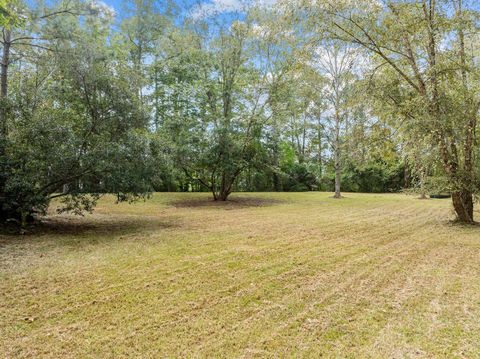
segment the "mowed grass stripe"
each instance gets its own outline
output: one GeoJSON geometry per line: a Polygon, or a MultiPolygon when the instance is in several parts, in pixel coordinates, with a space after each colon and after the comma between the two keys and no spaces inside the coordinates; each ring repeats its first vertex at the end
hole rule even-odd
{"type": "MultiPolygon", "coordinates": [[[[80,220],[66,219],[78,224],[79,233],[30,235],[24,241],[3,239],[2,244],[2,301],[0,319],[5,352],[15,357],[46,356],[112,356],[141,355],[145,357],[167,356],[283,356],[296,353],[301,356],[393,356],[409,355],[474,354],[479,349],[474,340],[479,332],[475,317],[480,306],[477,293],[479,274],[474,262],[480,246],[475,239],[479,229],[451,226],[449,201],[420,201],[408,196],[347,194],[347,199],[337,201],[322,193],[300,194],[238,194],[237,198],[272,200],[255,206],[236,204],[188,207],[171,204],[183,200],[207,200],[207,194],[156,194],[152,201],[132,206],[111,204],[102,200],[98,213],[80,220]],[[467,293],[478,302],[469,303],[463,293],[467,293]],[[100,237],[95,237],[95,228],[101,228],[100,237]],[[106,218],[110,222],[106,227],[101,224],[106,218]],[[24,317],[34,317],[33,322],[25,321],[24,317]]],[[[65,219],[54,217],[60,224],[65,219]]]]}

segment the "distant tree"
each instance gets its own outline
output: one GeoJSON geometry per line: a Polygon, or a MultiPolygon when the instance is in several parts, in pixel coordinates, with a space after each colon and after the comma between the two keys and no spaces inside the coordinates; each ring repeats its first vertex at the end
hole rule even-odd
{"type": "Polygon", "coordinates": [[[129,74],[131,82],[135,84],[137,96],[146,113],[153,116],[153,123],[155,119],[154,107],[156,103],[155,93],[151,94],[158,80],[158,75],[155,71],[155,62],[164,54],[164,37],[171,28],[170,19],[167,15],[162,12],[166,11],[159,6],[154,0],[135,0],[133,1],[124,1],[124,7],[123,18],[120,25],[120,30],[116,33],[119,44],[127,61],[129,74]]]}
{"type": "Polygon", "coordinates": [[[321,44],[314,52],[312,56],[313,67],[323,75],[326,80],[326,84],[323,89],[321,96],[325,99],[327,116],[325,117],[326,123],[323,127],[326,131],[326,136],[331,146],[334,157],[335,185],[335,191],[334,198],[341,198],[341,182],[342,158],[342,152],[344,145],[342,139],[347,131],[346,125],[351,113],[350,99],[354,88],[355,76],[354,74],[355,66],[359,53],[352,47],[346,46],[338,42],[326,41],[321,44]]]}
{"type": "Polygon", "coordinates": [[[292,122],[298,120],[294,114],[298,114],[298,101],[303,101],[296,92],[300,86],[295,69],[298,63],[298,47],[297,38],[292,35],[288,26],[277,14],[275,8],[266,8],[261,6],[252,10],[249,15],[252,22],[252,48],[249,54],[252,58],[263,80],[265,95],[267,99],[266,108],[267,118],[263,129],[264,145],[268,158],[260,164],[271,178],[272,190],[279,191],[283,189],[283,179],[286,174],[281,167],[282,145],[285,136],[291,138],[296,136],[291,132],[292,122]]]}

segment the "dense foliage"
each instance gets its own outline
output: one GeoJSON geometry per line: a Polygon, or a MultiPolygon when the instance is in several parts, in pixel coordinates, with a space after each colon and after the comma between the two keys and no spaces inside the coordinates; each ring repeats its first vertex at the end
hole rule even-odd
{"type": "Polygon", "coordinates": [[[37,213],[44,213],[52,199],[61,196],[64,210],[80,213],[93,208],[98,197],[105,193],[116,193],[119,200],[133,200],[154,191],[210,191],[215,200],[226,200],[232,191],[332,191],[341,199],[341,191],[364,192],[393,192],[408,188],[423,193],[451,193],[456,214],[462,222],[473,222],[473,198],[479,190],[480,167],[476,135],[478,108],[478,13],[473,5],[459,1],[387,1],[383,3],[347,1],[279,1],[269,7],[253,1],[246,10],[225,15],[171,7],[168,2],[149,0],[126,1],[121,14],[99,1],[67,0],[46,4],[4,0],[0,4],[2,60],[2,82],[0,120],[0,192],[2,220],[13,219],[24,222],[37,213]]]}

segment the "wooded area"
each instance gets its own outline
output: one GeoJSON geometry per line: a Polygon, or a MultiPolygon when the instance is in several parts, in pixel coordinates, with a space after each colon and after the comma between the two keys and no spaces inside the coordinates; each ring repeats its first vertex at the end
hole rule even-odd
{"type": "Polygon", "coordinates": [[[408,189],[423,195],[449,193],[459,222],[474,222],[474,201],[479,190],[480,168],[478,139],[476,135],[479,104],[479,9],[475,1],[454,0],[382,1],[307,1],[245,2],[245,7],[226,14],[206,13],[201,6],[184,7],[174,3],[139,0],[125,2],[120,14],[101,1],[71,0],[32,3],[17,0],[1,0],[2,51],[0,129],[0,193],[2,221],[14,220],[24,225],[46,211],[52,199],[60,197],[63,205],[59,210],[77,213],[91,210],[101,195],[113,192],[120,201],[133,201],[155,191],[209,191],[215,200],[225,201],[233,191],[333,191],[338,199],[342,192],[394,192],[408,189]]]}
{"type": "Polygon", "coordinates": [[[0,358],[480,358],[480,154],[478,117],[480,105],[480,5],[478,0],[0,0],[0,358]]]}

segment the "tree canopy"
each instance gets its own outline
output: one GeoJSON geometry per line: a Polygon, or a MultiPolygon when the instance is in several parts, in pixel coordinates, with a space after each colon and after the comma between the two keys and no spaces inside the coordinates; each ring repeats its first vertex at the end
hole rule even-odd
{"type": "Polygon", "coordinates": [[[455,0],[315,1],[305,0],[245,3],[243,8],[213,10],[200,4],[186,9],[163,1],[145,0],[125,1],[122,9],[114,9],[100,1],[68,0],[34,4],[15,0],[0,0],[1,51],[0,142],[0,196],[2,221],[13,220],[23,223],[46,211],[52,199],[61,198],[59,210],[79,213],[92,209],[100,195],[113,192],[120,201],[147,197],[151,191],[210,191],[215,200],[227,200],[232,191],[289,191],[328,190],[340,199],[342,191],[385,192],[410,189],[423,194],[451,193],[454,211],[461,222],[473,222],[473,206],[480,189],[480,167],[478,139],[479,81],[479,10],[475,1],[455,0]]]}

